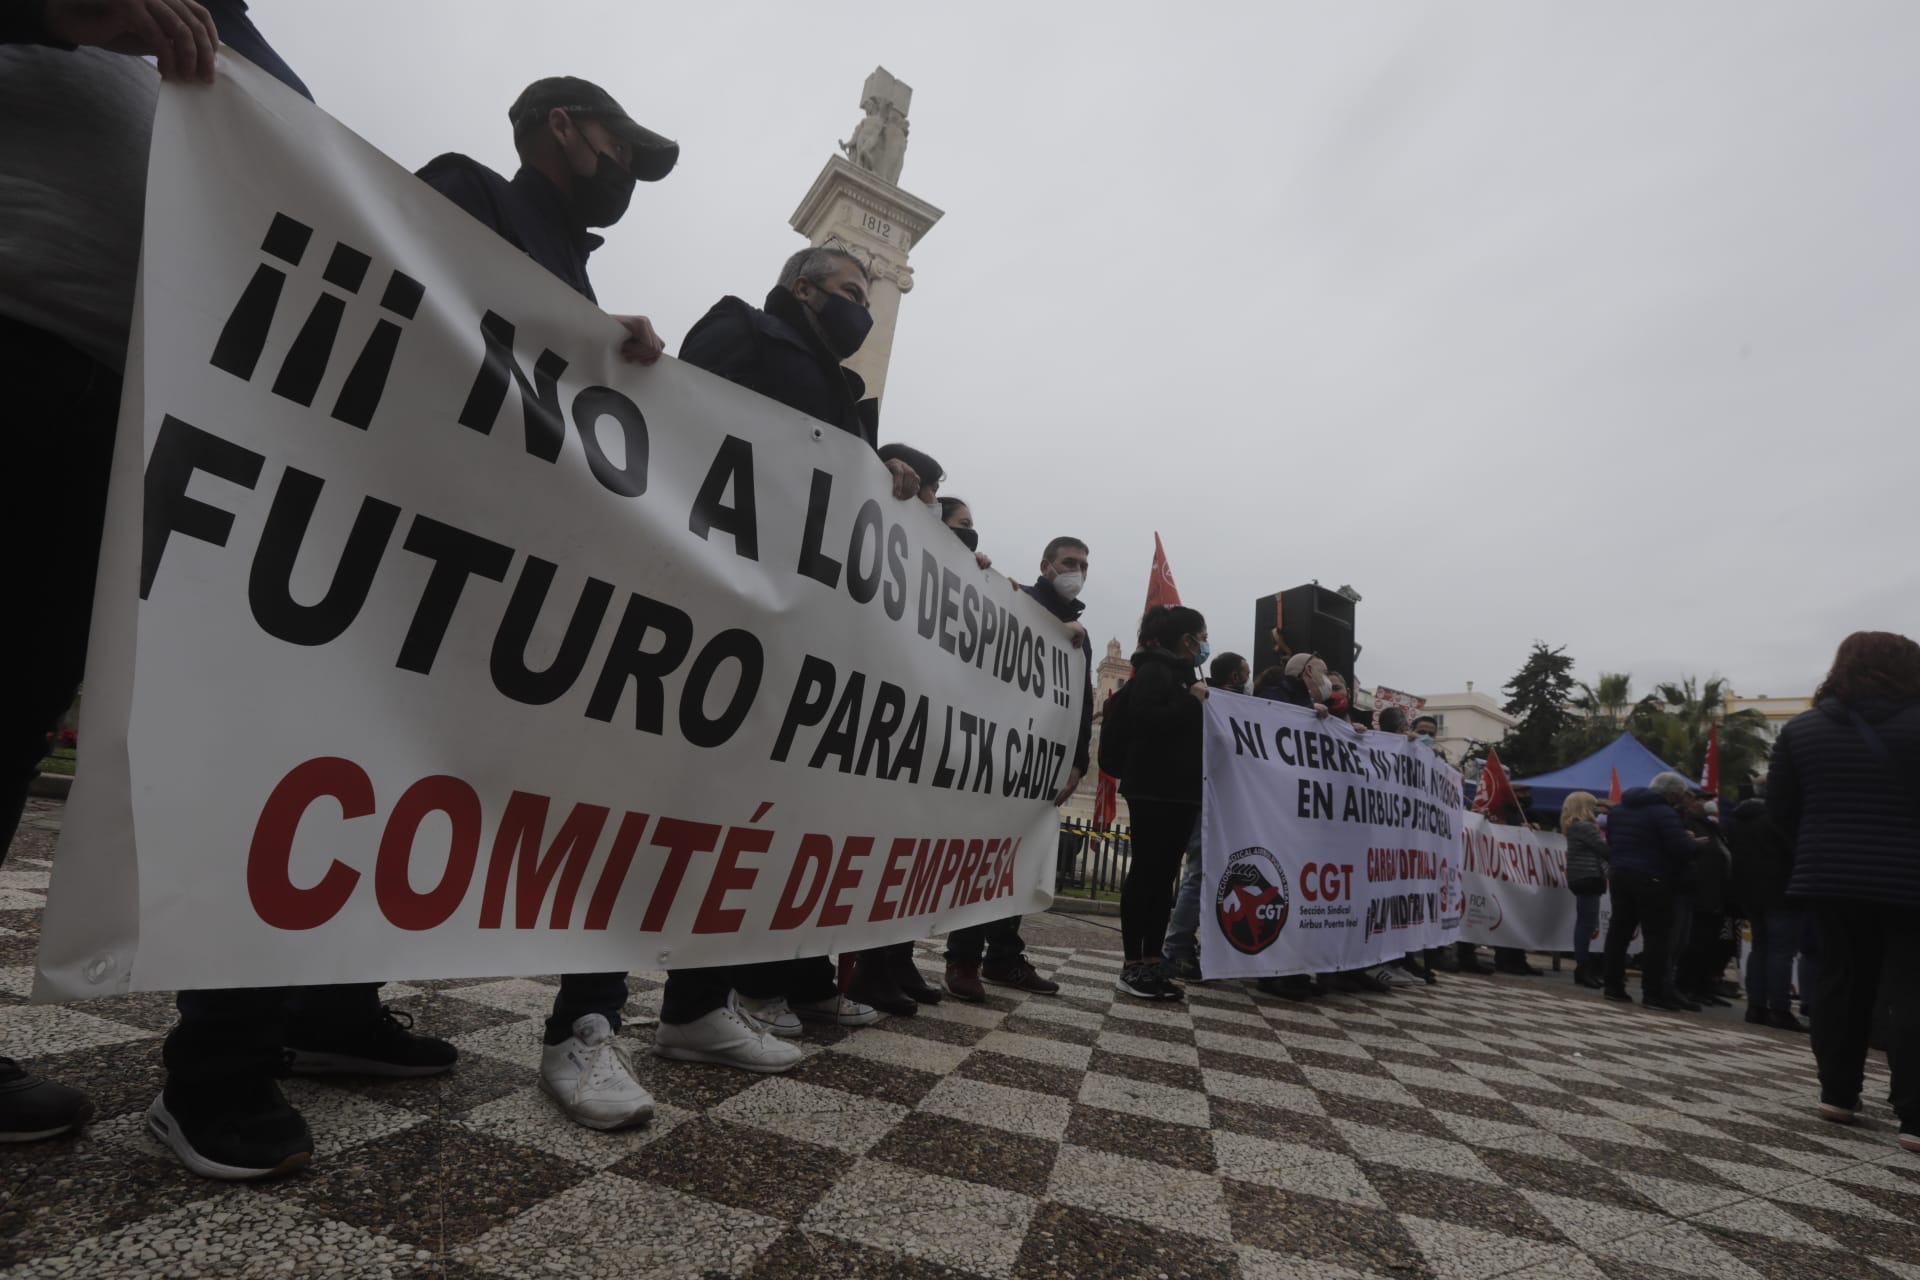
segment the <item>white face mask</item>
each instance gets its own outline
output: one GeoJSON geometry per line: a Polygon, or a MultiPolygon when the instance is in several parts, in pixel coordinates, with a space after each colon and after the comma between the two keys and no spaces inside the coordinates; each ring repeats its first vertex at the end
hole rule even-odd
{"type": "Polygon", "coordinates": [[[1086,581],[1086,575],[1082,573],[1057,574],[1051,581],[1056,592],[1065,600],[1074,600],[1083,589],[1086,581]]]}

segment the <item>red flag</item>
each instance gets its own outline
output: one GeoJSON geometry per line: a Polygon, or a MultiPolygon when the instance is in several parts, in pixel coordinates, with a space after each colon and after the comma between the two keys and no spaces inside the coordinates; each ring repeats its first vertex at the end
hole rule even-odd
{"type": "Polygon", "coordinates": [[[1478,785],[1472,811],[1500,817],[1517,806],[1517,798],[1506,772],[1494,750],[1490,749],[1478,785]]]}
{"type": "Polygon", "coordinates": [[[1702,789],[1717,797],[1719,793],[1719,766],[1718,725],[1716,721],[1710,728],[1701,783],[1702,789]]]}
{"type": "Polygon", "coordinates": [[[1095,832],[1104,832],[1112,829],[1117,817],[1117,780],[1102,770],[1098,775],[1092,821],[1095,832]]]}
{"type": "Polygon", "coordinates": [[[1610,786],[1608,798],[1609,805],[1619,805],[1622,800],[1622,787],[1618,777],[1617,768],[1612,768],[1610,772],[1610,786]]]}
{"type": "Polygon", "coordinates": [[[1181,603],[1179,593],[1173,577],[1159,535],[1155,532],[1155,551],[1143,614],[1157,605],[1177,605],[1181,603]]]}

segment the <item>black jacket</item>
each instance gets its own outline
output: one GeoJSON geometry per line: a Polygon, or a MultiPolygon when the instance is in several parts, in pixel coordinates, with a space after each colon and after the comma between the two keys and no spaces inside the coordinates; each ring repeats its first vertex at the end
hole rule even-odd
{"type": "Polygon", "coordinates": [[[1852,707],[1830,698],[1789,722],[1774,745],[1767,780],[1766,807],[1794,846],[1789,891],[1793,897],[1920,906],[1920,700],[1867,699],[1852,707]],[[1855,712],[1865,724],[1864,730],[1853,721],[1855,712]]]}
{"type": "Polygon", "coordinates": [[[1726,825],[1726,840],[1733,858],[1732,872],[1735,896],[1741,910],[1748,918],[1785,908],[1788,883],[1792,868],[1792,847],[1787,838],[1769,816],[1763,800],[1751,799],[1738,804],[1726,825]]]}
{"type": "Polygon", "coordinates": [[[1691,889],[1696,914],[1720,915],[1734,913],[1731,892],[1731,861],[1729,851],[1721,839],[1717,826],[1706,818],[1684,815],[1683,824],[1690,835],[1707,838],[1707,845],[1698,847],[1692,865],[1691,889]]]}
{"type": "Polygon", "coordinates": [[[860,408],[865,392],[863,380],[845,366],[815,338],[802,312],[805,308],[788,289],[777,287],[769,293],[765,310],[753,308],[740,298],[729,296],[716,303],[686,335],[678,357],[856,436],[877,449],[877,415],[860,408]]]}
{"type": "MultiPolygon", "coordinates": [[[[1083,705],[1075,752],[1073,767],[1085,775],[1090,762],[1093,694],[1090,654],[1080,654],[1085,661],[1083,669],[1083,705]]],[[[1070,601],[1059,595],[1048,578],[1019,588],[1062,622],[1075,622],[1085,610],[1085,604],[1077,600],[1070,601]]]]}
{"type": "Polygon", "coordinates": [[[428,162],[416,175],[585,297],[596,300],[586,271],[589,254],[602,243],[602,238],[579,226],[563,193],[544,174],[523,165],[511,181],[465,154],[446,153],[428,162]]]}
{"type": "Polygon", "coordinates": [[[1607,832],[1612,872],[1630,871],[1665,877],[1673,881],[1691,878],[1692,864],[1699,847],[1688,833],[1677,810],[1650,788],[1638,787],[1627,790],[1610,813],[1607,832]]]}
{"type": "Polygon", "coordinates": [[[1129,683],[1126,767],[1120,779],[1119,790],[1129,801],[1145,800],[1198,806],[1201,802],[1203,708],[1188,690],[1195,680],[1193,663],[1164,649],[1149,646],[1133,654],[1134,676],[1129,683]]]}

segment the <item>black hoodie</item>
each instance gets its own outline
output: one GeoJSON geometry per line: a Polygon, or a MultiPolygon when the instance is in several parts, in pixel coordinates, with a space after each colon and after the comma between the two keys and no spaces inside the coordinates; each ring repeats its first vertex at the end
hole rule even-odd
{"type": "Polygon", "coordinates": [[[1133,654],[1134,674],[1129,686],[1127,759],[1118,789],[1130,801],[1145,800],[1198,806],[1201,802],[1203,708],[1188,690],[1195,681],[1194,663],[1160,647],[1145,647],[1133,654]]]}
{"type": "Polygon", "coordinates": [[[1920,699],[1865,698],[1852,706],[1830,698],[1790,721],[1774,745],[1767,780],[1767,809],[1793,844],[1793,868],[1788,892],[1794,897],[1920,907],[1920,699]]]}

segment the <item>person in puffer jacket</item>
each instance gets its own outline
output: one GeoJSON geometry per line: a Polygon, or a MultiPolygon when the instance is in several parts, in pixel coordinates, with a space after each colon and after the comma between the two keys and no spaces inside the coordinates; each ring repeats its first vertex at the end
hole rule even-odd
{"type": "Polygon", "coordinates": [[[1913,994],[1920,967],[1920,735],[1920,643],[1893,632],[1855,632],[1841,643],[1830,671],[1815,693],[1815,707],[1791,720],[1774,745],[1767,780],[1767,810],[1794,845],[1788,895],[1808,903],[1821,956],[1813,1000],[1812,1038],[1821,1086],[1820,1115],[1843,1124],[1856,1120],[1876,1003],[1891,994],[1885,1040],[1892,1073],[1891,1101],[1900,1123],[1900,1146],[1920,1154],[1920,1003],[1913,994]]]}
{"type": "Polygon", "coordinates": [[[1567,880],[1576,900],[1576,917],[1573,948],[1576,962],[1573,982],[1580,986],[1599,990],[1604,984],[1590,959],[1591,942],[1597,926],[1600,901],[1605,892],[1609,853],[1606,841],[1595,821],[1598,800],[1591,793],[1576,791],[1569,795],[1563,805],[1560,826],[1567,843],[1567,880]]]}
{"type": "Polygon", "coordinates": [[[1643,932],[1642,1002],[1650,1008],[1697,1011],[1699,1006],[1680,1000],[1667,983],[1668,953],[1674,921],[1675,887],[1700,847],[1686,830],[1678,811],[1692,790],[1687,779],[1669,771],[1656,776],[1646,788],[1630,788],[1609,815],[1608,839],[1611,856],[1610,892],[1612,915],[1606,937],[1604,987],[1607,999],[1631,1002],[1625,987],[1625,952],[1636,927],[1643,932]]]}

